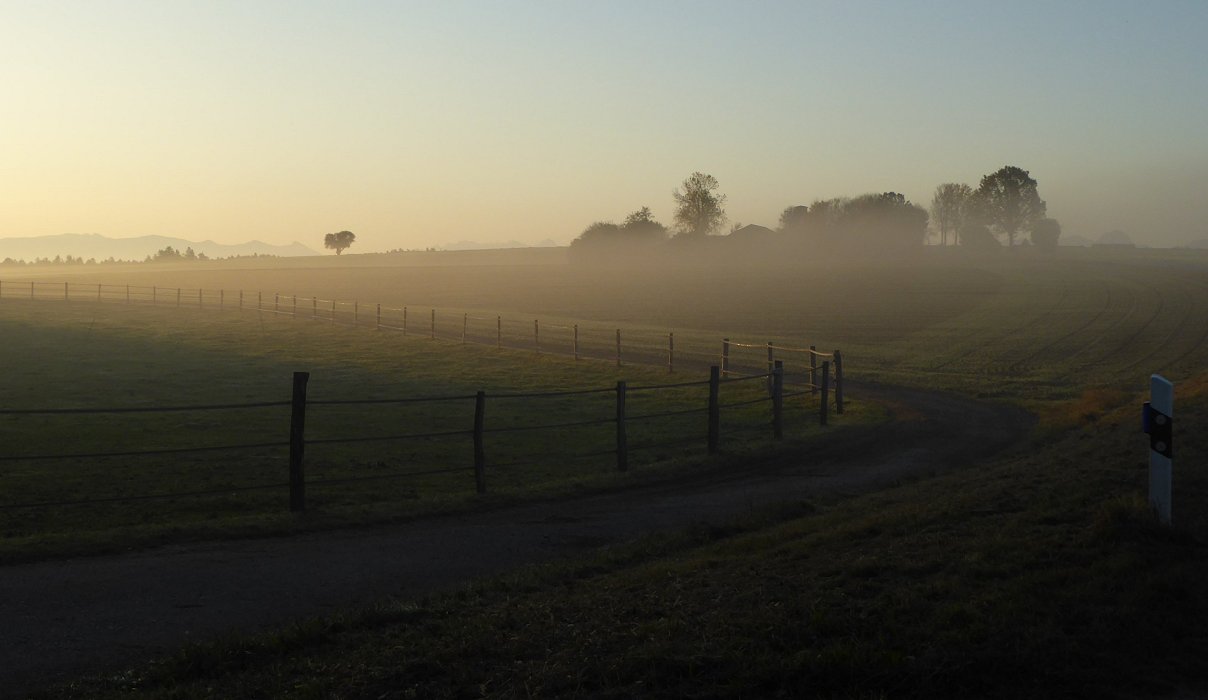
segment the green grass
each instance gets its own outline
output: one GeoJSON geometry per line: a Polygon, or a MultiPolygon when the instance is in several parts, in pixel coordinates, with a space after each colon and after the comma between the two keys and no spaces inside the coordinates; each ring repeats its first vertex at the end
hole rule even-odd
{"type": "MultiPolygon", "coordinates": [[[[641,416],[706,406],[707,386],[629,393],[631,471],[621,474],[615,469],[615,392],[550,398],[503,398],[501,394],[612,387],[622,377],[633,387],[704,379],[702,372],[667,374],[665,370],[568,359],[290,319],[269,314],[183,310],[136,305],[7,301],[0,305],[0,329],[6,338],[0,357],[9,371],[2,385],[5,408],[153,407],[289,401],[292,370],[311,371],[311,401],[469,395],[482,388],[487,394],[487,431],[594,420],[606,421],[592,426],[486,434],[488,494],[476,495],[471,435],[323,445],[321,440],[469,431],[473,425],[474,399],[399,405],[311,405],[307,417],[308,512],[303,519],[288,514],[288,449],[283,446],[183,454],[0,462],[0,505],[63,504],[0,509],[0,561],[113,550],[184,539],[262,534],[375,522],[638,483],[706,469],[704,413],[645,420],[641,416]],[[204,495],[137,500],[127,498],[196,492],[204,495]]],[[[289,406],[242,410],[164,413],[0,416],[0,440],[6,456],[105,453],[288,441],[289,406]]],[[[767,401],[757,405],[723,410],[723,449],[739,454],[771,442],[767,401]]],[[[787,437],[800,441],[818,438],[815,398],[790,398],[786,413],[787,437]]],[[[723,385],[723,403],[765,397],[761,381],[723,385]]],[[[843,420],[848,425],[878,420],[879,411],[856,402],[843,420]]]]}
{"type": "Polygon", "coordinates": [[[222,697],[530,697],[1002,697],[1158,697],[1207,684],[1208,602],[1200,593],[1208,567],[1208,444],[1194,427],[1208,420],[1208,382],[1185,384],[1180,401],[1175,530],[1159,527],[1144,500],[1144,441],[1136,429],[1135,396],[1117,409],[1092,396],[1072,408],[1080,417],[1033,452],[842,502],[784,505],[742,523],[654,537],[577,561],[538,568],[418,601],[391,602],[265,635],[193,647],[166,661],[54,691],[65,696],[222,697]]]}

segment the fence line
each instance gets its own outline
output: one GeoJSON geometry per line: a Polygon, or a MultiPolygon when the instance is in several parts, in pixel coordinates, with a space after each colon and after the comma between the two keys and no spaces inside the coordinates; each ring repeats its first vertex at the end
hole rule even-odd
{"type": "MultiPolygon", "coordinates": [[[[0,455],[0,462],[31,460],[70,460],[212,452],[222,450],[288,449],[288,484],[290,511],[298,512],[306,510],[306,486],[426,474],[430,472],[400,472],[390,475],[305,480],[305,446],[473,437],[475,488],[480,494],[488,491],[486,435],[612,425],[616,435],[616,448],[602,453],[614,455],[617,470],[627,470],[630,452],[663,446],[702,443],[710,455],[720,451],[720,409],[771,403],[772,439],[783,439],[784,366],[778,360],[769,376],[774,381],[774,394],[768,397],[722,403],[721,385],[766,378],[762,375],[743,378],[722,378],[718,365],[710,368],[709,380],[629,387],[622,380],[614,387],[564,391],[488,394],[483,390],[471,395],[352,400],[308,400],[309,372],[294,372],[291,401],[212,405],[152,407],[112,407],[89,409],[4,409],[1,413],[6,416],[97,413],[128,414],[132,413],[198,411],[237,411],[290,406],[288,440],[235,445],[220,445],[106,452],[23,455],[0,455]],[[306,415],[308,406],[338,406],[439,401],[464,402],[475,401],[474,420],[467,428],[400,435],[308,438],[306,434],[306,415]],[[550,399],[606,393],[614,394],[616,417],[514,426],[488,426],[483,413],[487,399],[550,399]],[[667,441],[629,447],[627,439],[628,424],[702,413],[708,414],[708,431],[699,437],[679,436],[667,441]],[[626,411],[626,396],[630,391],[661,392],[707,385],[708,395],[706,404],[630,416],[626,411]]],[[[275,485],[254,486],[107,497],[0,504],[0,511],[191,496],[269,488],[275,485]]],[[[470,472],[466,467],[437,470],[430,473],[470,472]]],[[[681,403],[688,401],[677,394],[681,403]]]]}

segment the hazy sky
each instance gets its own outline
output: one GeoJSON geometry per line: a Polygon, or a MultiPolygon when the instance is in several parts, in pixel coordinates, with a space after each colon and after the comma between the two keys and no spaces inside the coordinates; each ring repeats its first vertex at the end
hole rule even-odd
{"type": "Polygon", "coordinates": [[[1008,163],[1029,170],[1067,234],[1094,236],[1119,227],[1143,243],[1170,246],[1208,235],[1208,1],[926,2],[502,2],[106,1],[0,0],[0,237],[92,232],[113,236],[160,234],[220,241],[303,242],[319,249],[324,233],[348,228],[359,235],[353,252],[442,245],[462,239],[568,242],[593,220],[618,220],[644,204],[670,224],[673,189],[694,170],[719,179],[731,221],[774,226],[783,207],[829,197],[892,189],[925,206],[941,182],[970,183],[1008,163]]]}

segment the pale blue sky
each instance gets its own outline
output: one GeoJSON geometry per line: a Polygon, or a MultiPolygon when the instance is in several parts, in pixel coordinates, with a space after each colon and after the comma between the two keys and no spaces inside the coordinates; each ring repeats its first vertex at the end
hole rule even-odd
{"type": "Polygon", "coordinates": [[[458,240],[568,241],[594,220],[619,219],[645,204],[669,224],[673,189],[696,169],[718,177],[731,221],[774,226],[783,207],[835,196],[894,189],[925,205],[940,182],[969,182],[1008,163],[1029,169],[1065,232],[1093,237],[1119,227],[1141,242],[1166,246],[1208,236],[1208,2],[1059,2],[796,3],[616,2],[20,2],[0,0],[0,83],[6,90],[0,117],[0,237],[89,231],[118,237],[160,233],[232,243],[249,239],[317,245],[326,231],[353,229],[361,251],[438,245],[458,240]]]}

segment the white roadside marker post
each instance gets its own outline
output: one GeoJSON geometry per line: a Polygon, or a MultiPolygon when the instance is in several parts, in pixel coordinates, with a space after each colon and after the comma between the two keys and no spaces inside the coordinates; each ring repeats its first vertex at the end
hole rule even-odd
{"type": "Polygon", "coordinates": [[[1154,374],[1150,378],[1151,400],[1145,403],[1143,409],[1143,430],[1150,438],[1149,502],[1156,509],[1161,524],[1170,525],[1172,520],[1172,462],[1173,384],[1160,375],[1154,374]]]}

